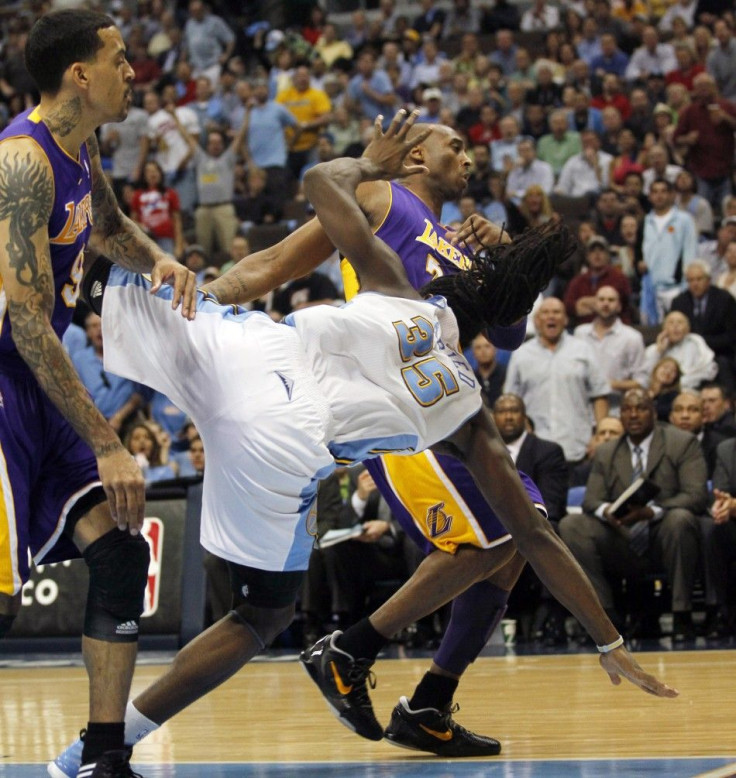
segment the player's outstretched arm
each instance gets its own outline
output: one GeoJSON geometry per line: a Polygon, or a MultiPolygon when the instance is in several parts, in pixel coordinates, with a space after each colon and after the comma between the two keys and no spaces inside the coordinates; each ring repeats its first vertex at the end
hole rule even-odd
{"type": "Polygon", "coordinates": [[[86,141],[92,167],[92,199],[94,226],[91,242],[95,250],[127,269],[140,273],[151,273],[152,291],[156,291],[164,281],[175,287],[171,307],[176,308],[182,303],[182,316],[193,319],[196,311],[196,275],[164,251],[141,230],[139,226],[122,212],[112,189],[102,168],[98,144],[94,134],[86,141]]]}
{"type": "MultiPolygon", "coordinates": [[[[53,176],[48,160],[31,140],[19,139],[0,143],[0,244],[5,248],[0,254],[0,271],[16,348],[31,370],[43,390],[76,431],[89,444],[97,459],[100,476],[118,526],[129,526],[136,530],[142,525],[144,502],[144,481],[140,469],[92,401],[51,325],[51,317],[55,302],[54,280],[49,251],[48,222],[53,204],[54,192],[53,176]]],[[[82,256],[73,267],[69,282],[70,288],[77,288],[82,275],[82,256]]]]}
{"type": "Polygon", "coordinates": [[[642,670],[624,646],[616,629],[607,616],[591,583],[573,556],[549,524],[533,506],[488,411],[483,409],[462,427],[452,441],[483,495],[511,534],[520,552],[529,562],[548,589],[584,626],[598,646],[611,648],[601,658],[601,663],[614,684],[619,684],[621,675],[647,692],[661,697],[674,697],[679,693],[642,670]]]}
{"type": "Polygon", "coordinates": [[[355,190],[363,182],[394,178],[400,175],[426,170],[423,166],[407,167],[403,161],[411,149],[431,132],[431,127],[408,142],[407,135],[419,113],[415,111],[405,121],[406,111],[400,110],[384,135],[381,126],[381,116],[377,117],[374,127],[374,136],[361,159],[341,158],[319,164],[309,170],[304,177],[304,191],[314,208],[325,232],[339,251],[349,257],[361,281],[361,290],[413,297],[418,296],[409,284],[399,258],[383,241],[375,237],[368,220],[358,203],[355,190]]]}

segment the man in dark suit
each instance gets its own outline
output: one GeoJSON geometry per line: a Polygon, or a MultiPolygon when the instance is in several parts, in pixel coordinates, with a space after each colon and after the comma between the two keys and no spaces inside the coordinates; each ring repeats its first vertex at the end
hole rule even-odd
{"type": "Polygon", "coordinates": [[[631,389],[624,394],[621,407],[621,419],[625,433],[620,439],[601,445],[596,451],[581,514],[568,515],[560,522],[560,534],[593,583],[602,603],[619,627],[623,626],[615,608],[612,581],[618,579],[637,580],[650,572],[665,569],[672,591],[673,640],[679,641],[694,638],[691,597],[699,558],[699,532],[698,515],[705,511],[708,499],[705,460],[695,436],[669,425],[657,425],[654,404],[645,389],[631,389]],[[632,482],[639,473],[661,488],[657,497],[645,505],[634,507],[618,519],[609,512],[610,505],[632,482]]]}
{"type": "Polygon", "coordinates": [[[680,312],[687,316],[691,325],[691,332],[701,335],[716,355],[716,361],[719,367],[718,380],[732,393],[736,387],[736,376],[734,369],[736,318],[736,299],[727,291],[711,285],[710,269],[707,263],[701,260],[695,260],[687,266],[684,273],[688,288],[672,300],[671,310],[680,312]]]}
{"type": "Polygon", "coordinates": [[[731,436],[708,427],[704,424],[703,413],[703,402],[699,393],[694,390],[685,390],[676,396],[672,404],[669,420],[675,427],[695,435],[699,442],[706,461],[708,479],[712,478],[716,462],[716,450],[719,444],[731,436]]]}
{"type": "MultiPolygon", "coordinates": [[[[568,470],[563,450],[559,444],[538,437],[528,430],[525,405],[521,397],[510,392],[499,396],[493,407],[494,419],[504,442],[518,469],[530,476],[538,486],[545,503],[550,521],[556,526],[566,511],[568,470]]],[[[509,612],[513,617],[521,620],[517,633],[517,640],[522,640],[530,635],[535,638],[540,637],[554,646],[566,642],[564,630],[564,612],[544,589],[534,571],[527,565],[513,589],[509,602],[509,612]]]]}
{"type": "Polygon", "coordinates": [[[706,428],[723,433],[730,437],[736,437],[736,420],[733,413],[731,396],[720,383],[713,382],[705,382],[699,390],[703,401],[703,415],[706,428]]]}

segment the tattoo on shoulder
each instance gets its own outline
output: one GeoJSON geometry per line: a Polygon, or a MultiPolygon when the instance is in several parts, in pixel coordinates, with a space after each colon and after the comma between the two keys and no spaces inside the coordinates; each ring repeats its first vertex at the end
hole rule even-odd
{"type": "Polygon", "coordinates": [[[30,152],[9,151],[0,157],[0,220],[8,220],[9,241],[5,247],[10,267],[15,271],[18,283],[28,286],[36,286],[39,279],[39,264],[32,238],[44,225],[48,225],[53,203],[54,184],[48,169],[40,160],[34,159],[30,152]]]}

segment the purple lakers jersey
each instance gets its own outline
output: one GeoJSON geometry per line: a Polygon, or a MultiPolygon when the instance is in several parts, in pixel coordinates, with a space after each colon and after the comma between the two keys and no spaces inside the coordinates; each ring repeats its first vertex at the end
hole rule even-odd
{"type": "MultiPolygon", "coordinates": [[[[41,120],[36,108],[19,115],[0,135],[0,143],[19,137],[29,138],[39,146],[49,160],[54,176],[54,201],[48,227],[51,263],[54,279],[55,301],[51,322],[53,328],[60,339],[69,324],[76,304],[83,273],[83,254],[92,228],[91,167],[87,147],[83,144],[76,159],[69,155],[58,145],[47,127],[41,120]]],[[[13,341],[5,294],[0,290],[0,362],[4,367],[24,369],[26,365],[18,354],[13,341]]],[[[21,157],[17,164],[24,164],[21,157]]]]}

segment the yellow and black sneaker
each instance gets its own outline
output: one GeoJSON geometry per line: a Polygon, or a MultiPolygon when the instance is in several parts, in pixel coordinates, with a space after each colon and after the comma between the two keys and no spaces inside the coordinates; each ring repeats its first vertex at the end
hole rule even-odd
{"type": "Polygon", "coordinates": [[[384,737],[383,729],[375,717],[367,687],[375,688],[375,677],[370,669],[372,662],[368,660],[358,660],[335,645],[335,640],[343,633],[339,630],[322,638],[309,648],[305,649],[300,656],[300,661],[311,678],[320,690],[332,712],[342,724],[364,738],[377,741],[384,737]]]}
{"type": "Polygon", "coordinates": [[[432,708],[427,708],[411,711],[407,697],[402,696],[393,711],[391,720],[384,734],[385,739],[392,745],[414,750],[430,752],[442,757],[455,758],[499,755],[502,745],[495,739],[473,733],[453,721],[452,714],[460,710],[458,705],[449,705],[442,711],[432,708]]]}

